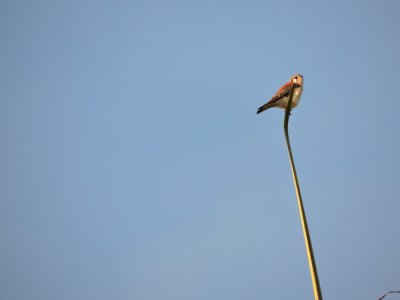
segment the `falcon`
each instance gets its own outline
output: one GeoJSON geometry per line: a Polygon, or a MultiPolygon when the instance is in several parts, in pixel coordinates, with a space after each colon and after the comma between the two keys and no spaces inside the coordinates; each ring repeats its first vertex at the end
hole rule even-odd
{"type": "Polygon", "coordinates": [[[288,103],[290,91],[293,86],[293,90],[294,88],[292,100],[291,109],[295,108],[298,104],[300,100],[303,90],[303,76],[300,74],[295,74],[290,78],[289,82],[285,83],[275,94],[270,100],[269,102],[258,108],[257,114],[258,114],[272,107],[276,107],[286,109],[288,103]]]}

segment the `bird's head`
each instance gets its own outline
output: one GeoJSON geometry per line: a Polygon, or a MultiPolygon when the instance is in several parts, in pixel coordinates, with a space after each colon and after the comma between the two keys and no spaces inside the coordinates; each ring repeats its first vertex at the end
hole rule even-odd
{"type": "Polygon", "coordinates": [[[292,83],[300,85],[303,85],[303,76],[300,74],[296,74],[292,76],[290,80],[292,83]]]}

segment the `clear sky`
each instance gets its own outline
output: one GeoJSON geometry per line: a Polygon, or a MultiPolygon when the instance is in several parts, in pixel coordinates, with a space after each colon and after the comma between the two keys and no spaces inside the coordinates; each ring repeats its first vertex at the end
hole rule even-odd
{"type": "Polygon", "coordinates": [[[209,1],[2,1],[0,12],[0,298],[18,300],[77,300],[104,299],[171,300],[312,299],[312,289],[296,200],[283,132],[284,111],[275,109],[256,116],[256,109],[265,102],[295,73],[303,74],[305,83],[303,96],[290,121],[291,140],[314,248],[324,299],[376,299],[386,291],[400,288],[400,161],[399,78],[400,28],[400,1],[209,1]]]}

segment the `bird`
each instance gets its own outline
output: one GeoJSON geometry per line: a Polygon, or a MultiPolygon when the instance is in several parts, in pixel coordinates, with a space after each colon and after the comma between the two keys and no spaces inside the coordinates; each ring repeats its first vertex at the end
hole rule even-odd
{"type": "Polygon", "coordinates": [[[286,109],[288,104],[289,96],[292,86],[294,90],[293,92],[293,96],[292,100],[291,109],[295,108],[298,104],[300,100],[303,90],[303,76],[300,74],[295,74],[290,78],[289,82],[285,83],[274,95],[267,103],[258,108],[257,113],[258,114],[272,107],[276,107],[286,109]]]}

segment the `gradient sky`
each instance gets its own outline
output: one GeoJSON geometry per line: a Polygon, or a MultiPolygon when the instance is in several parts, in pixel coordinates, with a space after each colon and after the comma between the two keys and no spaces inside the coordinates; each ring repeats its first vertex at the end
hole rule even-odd
{"type": "Polygon", "coordinates": [[[283,132],[284,111],[275,109],[256,116],[256,109],[265,102],[296,72],[304,75],[305,85],[302,100],[290,119],[291,140],[314,248],[324,299],[376,299],[386,291],[400,288],[400,134],[398,83],[400,64],[400,1],[152,1],[12,1],[2,0],[0,14],[0,298],[18,300],[77,300],[104,299],[171,300],[312,299],[312,289],[296,200],[283,132]]]}

